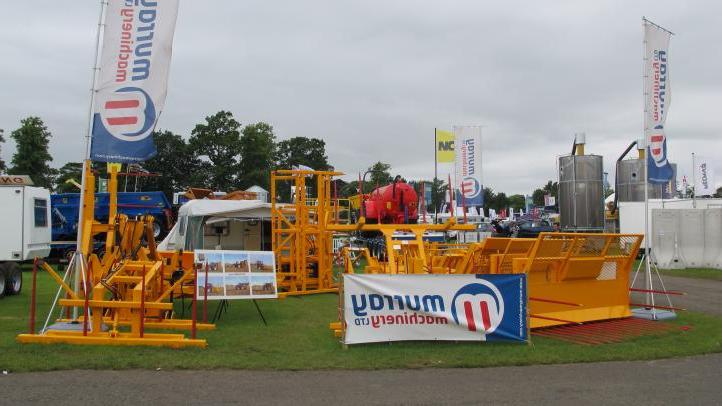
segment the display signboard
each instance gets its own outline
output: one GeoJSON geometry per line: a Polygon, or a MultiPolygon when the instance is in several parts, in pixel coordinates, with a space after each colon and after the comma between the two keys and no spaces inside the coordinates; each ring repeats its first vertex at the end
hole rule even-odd
{"type": "Polygon", "coordinates": [[[129,163],[145,161],[157,154],[153,136],[156,124],[163,110],[166,98],[172,46],[179,4],[179,0],[148,1],[110,0],[106,4],[101,55],[97,69],[97,81],[93,99],[94,104],[92,127],[91,158],[95,161],[129,163]]]}
{"type": "Polygon", "coordinates": [[[344,334],[343,339],[345,344],[411,340],[494,341],[528,341],[526,274],[494,275],[438,275],[434,274],[418,275],[344,274],[343,283],[344,334]]]}
{"type": "Polygon", "coordinates": [[[34,185],[32,179],[27,175],[2,175],[0,178],[0,185],[23,186],[30,186],[34,185]]]}
{"type": "Polygon", "coordinates": [[[483,206],[482,162],[481,127],[477,126],[454,126],[453,130],[455,137],[455,178],[454,183],[456,191],[456,206],[483,206]]]}
{"type": "Polygon", "coordinates": [[[197,281],[198,297],[210,300],[222,300],[278,298],[275,268],[275,258],[272,251],[241,251],[219,250],[195,250],[194,255],[194,260],[197,273],[197,281]]]}

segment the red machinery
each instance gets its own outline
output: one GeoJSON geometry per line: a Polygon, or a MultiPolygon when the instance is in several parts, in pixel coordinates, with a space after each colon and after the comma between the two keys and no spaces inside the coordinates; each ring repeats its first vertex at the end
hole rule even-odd
{"type": "Polygon", "coordinates": [[[416,223],[418,219],[418,197],[413,187],[403,181],[398,177],[390,184],[373,190],[363,202],[363,213],[367,222],[372,223],[399,224],[412,223],[416,223]]]}

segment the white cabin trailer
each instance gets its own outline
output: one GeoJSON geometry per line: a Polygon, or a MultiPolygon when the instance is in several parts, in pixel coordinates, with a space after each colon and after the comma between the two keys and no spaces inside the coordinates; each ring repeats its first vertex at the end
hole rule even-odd
{"type": "Polygon", "coordinates": [[[28,176],[18,175],[0,175],[0,207],[2,207],[2,216],[0,216],[0,263],[10,261],[25,261],[45,257],[49,254],[51,238],[50,193],[46,188],[29,186],[33,184],[28,176]]]}
{"type": "Polygon", "coordinates": [[[0,207],[2,211],[0,218],[0,298],[6,295],[19,295],[22,288],[22,275],[18,262],[47,257],[50,251],[51,233],[50,210],[50,192],[46,189],[32,186],[32,180],[27,175],[0,175],[0,207]]]}
{"type": "Polygon", "coordinates": [[[189,201],[180,207],[175,225],[162,242],[157,247],[161,250],[185,250],[206,249],[241,250],[271,250],[271,204],[255,200],[212,200],[198,199],[189,201]]]}

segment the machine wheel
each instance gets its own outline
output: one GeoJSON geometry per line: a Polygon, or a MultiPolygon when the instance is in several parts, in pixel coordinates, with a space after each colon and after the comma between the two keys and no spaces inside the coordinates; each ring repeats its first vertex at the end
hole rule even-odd
{"type": "Polygon", "coordinates": [[[5,293],[6,284],[5,273],[5,264],[0,264],[0,299],[4,297],[5,293]]]}
{"type": "Polygon", "coordinates": [[[5,285],[4,290],[6,295],[17,295],[21,293],[23,281],[22,276],[22,272],[18,264],[14,262],[8,262],[3,264],[5,285]]]}
{"type": "Polygon", "coordinates": [[[155,240],[158,241],[162,233],[163,228],[162,227],[162,223],[158,220],[154,219],[153,224],[153,235],[155,240]]]}
{"type": "Polygon", "coordinates": [[[63,258],[69,263],[72,259],[75,254],[75,248],[68,248],[63,254],[63,258]]]}

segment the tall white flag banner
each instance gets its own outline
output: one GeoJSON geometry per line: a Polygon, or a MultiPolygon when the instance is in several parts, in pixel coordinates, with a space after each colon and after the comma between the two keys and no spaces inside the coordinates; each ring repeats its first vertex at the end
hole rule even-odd
{"type": "Polygon", "coordinates": [[[668,50],[671,34],[645,20],[644,28],[645,54],[645,75],[644,82],[645,104],[645,133],[648,155],[647,161],[648,179],[650,183],[667,183],[673,178],[673,169],[668,160],[665,130],[664,126],[671,99],[669,72],[669,54],[668,50]]]}
{"type": "Polygon", "coordinates": [[[694,187],[695,195],[698,196],[712,195],[716,193],[714,176],[714,172],[709,163],[709,159],[697,157],[695,164],[695,183],[694,187]]]}
{"type": "Polygon", "coordinates": [[[173,39],[178,9],[179,0],[108,0],[106,13],[99,73],[94,105],[91,152],[91,159],[98,161],[131,163],[147,160],[157,153],[151,136],[165,102],[173,39]]]}
{"type": "Polygon", "coordinates": [[[484,205],[483,198],[482,172],[481,127],[477,126],[454,126],[453,130],[455,138],[455,174],[454,185],[456,202],[458,206],[461,206],[462,200],[461,194],[463,189],[463,203],[468,206],[480,206],[484,205]]]}

